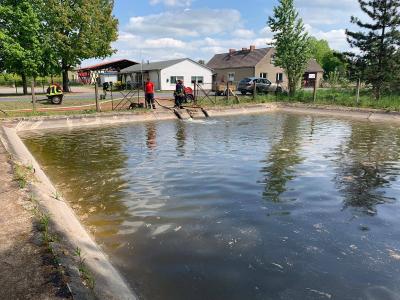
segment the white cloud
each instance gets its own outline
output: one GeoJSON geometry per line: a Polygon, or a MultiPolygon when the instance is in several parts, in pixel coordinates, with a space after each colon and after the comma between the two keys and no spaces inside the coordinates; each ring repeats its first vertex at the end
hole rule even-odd
{"type": "Polygon", "coordinates": [[[303,19],[305,23],[311,24],[315,26],[328,25],[343,25],[343,23],[348,23],[352,14],[351,12],[359,11],[358,7],[359,7],[357,0],[315,0],[311,2],[307,0],[296,0],[296,7],[298,7],[300,14],[303,19]]]}
{"type": "Polygon", "coordinates": [[[235,36],[241,38],[251,38],[255,36],[255,34],[253,30],[251,30],[240,28],[241,29],[236,29],[233,34],[235,36]]]}
{"type": "Polygon", "coordinates": [[[240,12],[232,9],[209,9],[186,10],[182,10],[178,12],[172,12],[168,11],[158,14],[154,14],[145,16],[133,17],[130,19],[125,31],[137,34],[143,34],[161,37],[172,36],[180,38],[185,37],[193,37],[211,34],[222,34],[240,28],[242,23],[240,12]],[[224,19],[220,17],[224,15],[224,19]],[[231,20],[228,22],[225,20],[231,20]]]}
{"type": "MultiPolygon", "coordinates": [[[[153,5],[160,4],[172,7],[181,7],[172,11],[167,10],[161,13],[132,17],[127,24],[122,25],[118,41],[113,45],[118,51],[113,58],[126,58],[138,61],[143,60],[155,61],[186,57],[196,60],[201,59],[209,60],[214,54],[227,52],[231,48],[239,49],[253,45],[259,48],[268,47],[272,41],[273,35],[269,27],[259,28],[248,28],[244,26],[246,22],[239,11],[234,9],[212,9],[208,8],[198,9],[186,8],[194,1],[158,0],[150,0],[153,5]]],[[[312,4],[305,0],[297,0],[296,3],[306,24],[306,28],[309,33],[319,39],[327,39],[333,49],[340,50],[348,50],[345,32],[345,28],[351,13],[358,5],[356,0],[315,0],[312,4]]]]}
{"type": "Polygon", "coordinates": [[[308,24],[305,25],[307,31],[313,36],[317,38],[318,39],[322,39],[327,40],[329,44],[332,49],[340,51],[344,51],[349,50],[349,46],[347,42],[345,29],[336,29],[325,31],[315,28],[308,24]]]}
{"type": "Polygon", "coordinates": [[[176,7],[183,6],[187,7],[191,6],[192,2],[192,0],[149,0],[149,3],[152,5],[163,4],[167,6],[173,7],[178,6],[176,7]]]}

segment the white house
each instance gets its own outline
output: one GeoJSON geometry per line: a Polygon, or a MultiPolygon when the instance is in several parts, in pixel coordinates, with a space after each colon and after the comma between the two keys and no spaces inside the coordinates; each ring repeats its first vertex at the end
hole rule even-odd
{"type": "Polygon", "coordinates": [[[100,79],[100,83],[101,85],[106,82],[112,82],[114,85],[117,81],[118,83],[118,72],[114,71],[110,72],[112,71],[108,72],[100,73],[99,77],[100,79]]]}
{"type": "Polygon", "coordinates": [[[189,86],[193,87],[194,81],[201,85],[204,90],[211,90],[212,86],[212,82],[213,70],[206,66],[196,62],[188,58],[174,60],[164,61],[134,65],[130,67],[121,70],[120,74],[125,82],[129,82],[140,85],[143,78],[144,82],[148,77],[155,85],[155,90],[163,90],[170,91],[174,90],[177,82],[180,79],[184,81],[185,86],[189,86]]]}

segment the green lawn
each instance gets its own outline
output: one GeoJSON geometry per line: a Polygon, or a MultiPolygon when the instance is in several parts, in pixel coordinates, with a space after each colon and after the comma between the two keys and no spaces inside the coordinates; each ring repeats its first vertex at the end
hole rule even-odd
{"type": "MultiPolygon", "coordinates": [[[[315,102],[313,100],[313,92],[310,90],[301,90],[297,92],[295,96],[291,97],[283,94],[279,95],[271,94],[259,94],[254,99],[252,95],[243,96],[239,96],[239,103],[241,104],[277,102],[296,102],[310,104],[333,105],[338,106],[353,107],[368,108],[381,109],[393,111],[400,111],[400,94],[385,95],[378,101],[372,98],[370,90],[363,90],[360,94],[360,100],[357,104],[356,97],[356,91],[352,89],[319,89],[317,92],[317,98],[315,102]]],[[[199,102],[199,105],[210,106],[229,106],[238,104],[237,99],[231,95],[229,101],[224,97],[220,97],[208,99],[204,99],[199,102]]]]}
{"type": "MultiPolygon", "coordinates": [[[[0,101],[0,109],[3,110],[13,110],[28,109],[32,109],[32,105],[31,100],[23,99],[19,100],[11,101],[0,101]]],[[[71,99],[73,100],[68,99],[64,99],[63,103],[62,103],[61,107],[67,107],[85,105],[91,104],[95,104],[95,100],[93,99],[71,99]]],[[[57,108],[58,106],[52,104],[47,101],[38,101],[37,103],[37,107],[40,108],[57,108]]]]}

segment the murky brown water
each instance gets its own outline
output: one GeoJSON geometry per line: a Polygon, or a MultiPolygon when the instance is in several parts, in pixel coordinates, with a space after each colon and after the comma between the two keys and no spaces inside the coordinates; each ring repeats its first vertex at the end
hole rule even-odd
{"type": "Polygon", "coordinates": [[[394,126],[344,120],[278,113],[274,114],[234,117],[194,122],[166,121],[113,127],[28,134],[23,140],[88,227],[92,229],[98,241],[140,296],[149,299],[400,299],[400,180],[400,129],[394,126]]]}

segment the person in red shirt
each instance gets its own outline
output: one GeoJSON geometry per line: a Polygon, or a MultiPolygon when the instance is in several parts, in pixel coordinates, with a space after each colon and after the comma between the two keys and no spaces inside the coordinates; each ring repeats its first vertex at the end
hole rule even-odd
{"type": "Polygon", "coordinates": [[[147,80],[145,84],[145,98],[147,103],[147,107],[151,108],[156,109],[154,97],[154,83],[150,81],[150,78],[147,78],[147,80]]]}

